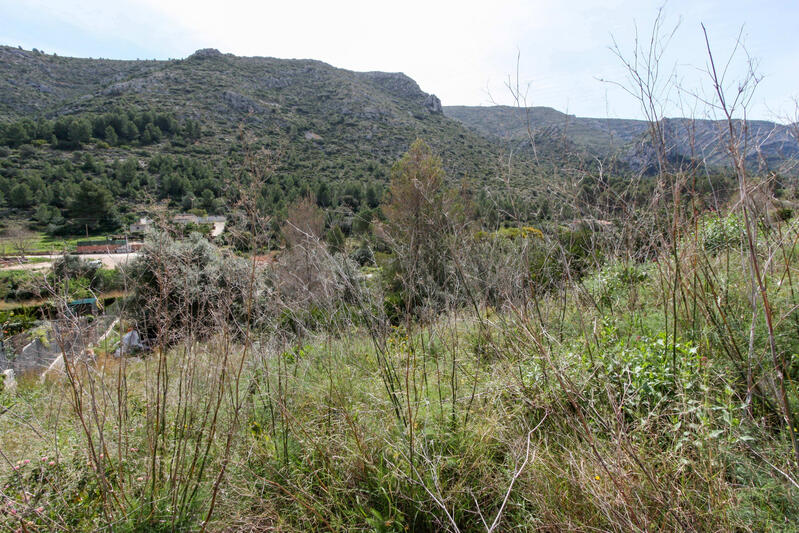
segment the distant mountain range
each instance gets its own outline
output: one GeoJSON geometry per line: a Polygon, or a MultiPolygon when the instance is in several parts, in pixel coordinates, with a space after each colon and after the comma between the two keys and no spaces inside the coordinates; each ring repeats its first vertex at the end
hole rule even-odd
{"type": "MultiPolygon", "coordinates": [[[[503,106],[482,107],[472,106],[444,106],[444,114],[458,120],[474,131],[489,138],[516,141],[528,141],[531,133],[537,141],[561,137],[573,149],[599,156],[616,156],[636,168],[652,162],[651,145],[649,141],[649,123],[641,120],[584,118],[566,114],[547,107],[522,108],[503,106]]],[[[725,165],[729,163],[727,147],[729,136],[727,122],[679,118],[668,118],[663,120],[667,147],[670,156],[674,158],[705,160],[709,165],[725,165]]],[[[799,157],[799,124],[783,125],[767,121],[751,120],[747,122],[746,153],[749,164],[776,170],[799,157]]],[[[735,123],[739,129],[742,123],[735,123]]]]}

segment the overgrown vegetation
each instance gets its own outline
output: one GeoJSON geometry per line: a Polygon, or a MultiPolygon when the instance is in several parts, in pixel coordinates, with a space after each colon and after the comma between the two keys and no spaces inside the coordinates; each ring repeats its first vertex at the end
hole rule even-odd
{"type": "MultiPolygon", "coordinates": [[[[732,123],[736,113],[711,70],[719,108],[729,120],[730,192],[696,185],[709,176],[694,161],[671,161],[658,133],[659,115],[649,117],[657,170],[652,179],[615,180],[614,190],[587,191],[583,182],[597,169],[588,165],[561,169],[566,176],[535,193],[560,212],[532,220],[509,193],[506,205],[493,204],[506,223],[486,214],[480,196],[448,182],[441,157],[419,140],[392,167],[383,200],[362,217],[325,212],[325,192],[318,189],[287,202],[285,214],[264,208],[259,192],[275,175],[275,167],[250,151],[229,208],[236,218],[228,243],[213,244],[196,233],[186,240],[165,230],[150,237],[136,262],[122,273],[133,292],[122,307],[122,319],[146,336],[150,352],[134,358],[64,353],[64,376],[0,392],[0,450],[7,467],[0,476],[0,526],[30,531],[114,529],[136,531],[226,530],[529,531],[795,531],[799,516],[799,323],[796,318],[799,222],[785,206],[794,199],[775,192],[773,176],[751,176],[732,123]]],[[[67,323],[80,328],[55,280],[84,277],[84,266],[65,259],[49,288],[67,323]]],[[[632,76],[646,108],[654,111],[652,77],[632,76]]],[[[658,57],[656,51],[634,49],[635,58],[658,57]]],[[[736,90],[747,92],[754,79],[744,79],[736,90]]],[[[657,22],[651,46],[661,46],[657,22]]],[[[624,63],[658,70],[645,61],[624,63]]]]}

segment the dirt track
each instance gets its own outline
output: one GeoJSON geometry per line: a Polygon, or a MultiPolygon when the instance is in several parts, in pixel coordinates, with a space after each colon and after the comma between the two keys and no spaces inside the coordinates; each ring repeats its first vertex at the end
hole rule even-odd
{"type": "MultiPolygon", "coordinates": [[[[78,256],[88,260],[94,260],[98,259],[102,261],[104,267],[113,269],[120,265],[124,264],[138,255],[135,251],[130,253],[110,254],[95,253],[97,254],[82,254],[78,256]]],[[[51,260],[46,262],[24,263],[13,264],[8,266],[0,267],[0,270],[6,271],[11,270],[37,270],[51,268],[54,260],[61,256],[59,253],[54,255],[47,255],[25,256],[29,259],[44,258],[51,260]]]]}

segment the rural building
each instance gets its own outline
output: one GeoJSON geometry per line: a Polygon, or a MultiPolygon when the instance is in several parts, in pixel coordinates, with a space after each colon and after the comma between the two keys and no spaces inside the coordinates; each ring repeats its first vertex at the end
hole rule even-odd
{"type": "Polygon", "coordinates": [[[226,223],[226,216],[199,216],[191,214],[178,214],[173,219],[174,223],[185,224],[191,223],[198,224],[207,224],[226,223]]]}
{"type": "Polygon", "coordinates": [[[173,220],[176,223],[181,224],[185,224],[192,223],[197,224],[200,217],[196,215],[190,214],[179,214],[174,217],[173,220]]]}
{"type": "Polygon", "coordinates": [[[130,233],[134,233],[143,234],[148,230],[153,227],[153,222],[146,217],[141,217],[137,222],[130,225],[129,230],[130,233]]]}
{"type": "Polygon", "coordinates": [[[211,236],[217,236],[224,232],[226,221],[226,216],[199,216],[191,214],[181,214],[174,217],[173,221],[178,224],[207,224],[213,226],[211,233],[211,236]]]}

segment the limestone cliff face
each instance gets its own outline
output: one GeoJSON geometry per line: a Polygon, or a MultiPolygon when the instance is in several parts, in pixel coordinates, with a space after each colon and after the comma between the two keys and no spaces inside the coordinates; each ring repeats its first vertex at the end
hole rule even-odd
{"type": "Polygon", "coordinates": [[[424,98],[427,96],[413,79],[402,73],[370,72],[358,73],[358,75],[391,94],[403,98],[413,99],[424,98]]]}
{"type": "Polygon", "coordinates": [[[441,114],[443,113],[440,99],[434,94],[429,94],[425,100],[424,105],[427,110],[432,113],[437,114],[441,114]]]}
{"type": "Polygon", "coordinates": [[[400,98],[410,100],[416,102],[420,102],[420,107],[434,114],[443,114],[441,103],[437,96],[423,92],[419,86],[413,79],[402,73],[366,72],[359,75],[387,92],[400,98]]]}

